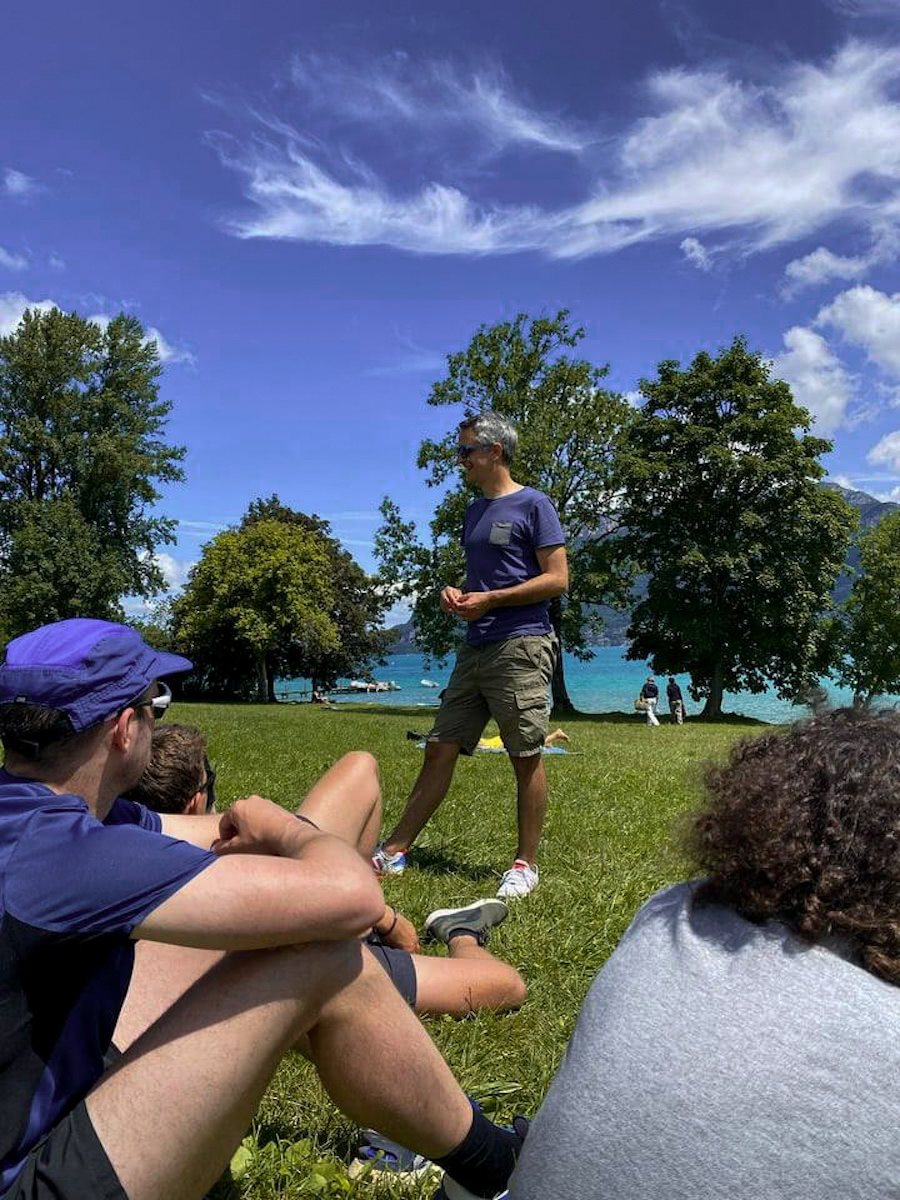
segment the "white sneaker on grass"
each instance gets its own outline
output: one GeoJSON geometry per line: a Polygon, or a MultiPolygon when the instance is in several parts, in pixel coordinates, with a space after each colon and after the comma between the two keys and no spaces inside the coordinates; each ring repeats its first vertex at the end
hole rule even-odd
{"type": "Polygon", "coordinates": [[[517,859],[511,868],[504,873],[496,897],[503,899],[519,899],[528,895],[537,887],[539,880],[539,872],[537,866],[533,866],[526,861],[517,859]]]}
{"type": "Polygon", "coordinates": [[[384,842],[380,842],[374,852],[371,859],[373,868],[378,876],[391,875],[399,875],[403,873],[407,866],[406,854],[401,851],[391,853],[385,850],[384,842]]]}
{"type": "Polygon", "coordinates": [[[363,1131],[360,1145],[348,1168],[348,1174],[351,1179],[357,1179],[369,1174],[376,1178],[413,1180],[441,1170],[431,1160],[383,1136],[373,1129],[367,1129],[363,1131]]]}

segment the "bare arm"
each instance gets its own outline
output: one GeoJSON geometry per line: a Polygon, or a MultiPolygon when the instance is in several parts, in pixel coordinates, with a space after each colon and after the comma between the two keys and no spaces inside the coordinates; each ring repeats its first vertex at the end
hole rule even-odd
{"type": "Polygon", "coordinates": [[[508,588],[482,592],[463,593],[460,599],[453,605],[453,612],[467,620],[478,619],[492,608],[533,604],[551,599],[565,592],[568,587],[568,567],[565,545],[538,548],[535,553],[542,573],[508,588]]]}
{"type": "Polygon", "coordinates": [[[221,814],[215,813],[191,815],[183,814],[168,814],[160,813],[163,834],[194,844],[205,849],[210,849],[219,836],[221,814]]]}
{"type": "Polygon", "coordinates": [[[221,834],[214,847],[221,857],[152,911],[132,933],[132,937],[201,948],[235,950],[358,937],[383,917],[385,907],[381,889],[369,863],[342,839],[322,833],[261,797],[248,797],[219,818],[221,834]]]}

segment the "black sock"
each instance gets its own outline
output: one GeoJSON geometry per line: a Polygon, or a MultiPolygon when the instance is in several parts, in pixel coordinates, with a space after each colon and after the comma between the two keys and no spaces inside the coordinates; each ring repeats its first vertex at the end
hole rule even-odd
{"type": "Polygon", "coordinates": [[[433,1160],[457,1182],[478,1196],[492,1197],[505,1189],[522,1147],[522,1136],[517,1132],[501,1128],[487,1119],[481,1111],[473,1105],[473,1121],[468,1133],[460,1145],[444,1156],[433,1160]]]}

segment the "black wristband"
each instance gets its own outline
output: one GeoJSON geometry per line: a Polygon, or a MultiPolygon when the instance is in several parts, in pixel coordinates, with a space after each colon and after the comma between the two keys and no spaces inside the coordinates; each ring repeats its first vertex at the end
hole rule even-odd
{"type": "Polygon", "coordinates": [[[309,818],[299,813],[293,814],[296,819],[309,825],[317,831],[321,831],[319,826],[309,818]]]}
{"type": "Polygon", "coordinates": [[[379,938],[384,938],[390,935],[393,931],[397,923],[398,917],[398,911],[395,907],[393,910],[394,916],[392,923],[387,930],[378,930],[376,925],[375,930],[379,938]]]}

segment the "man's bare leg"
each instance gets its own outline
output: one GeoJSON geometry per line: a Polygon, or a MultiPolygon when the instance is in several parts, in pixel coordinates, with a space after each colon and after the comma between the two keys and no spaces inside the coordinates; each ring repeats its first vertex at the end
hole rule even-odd
{"type": "Polygon", "coordinates": [[[357,847],[364,858],[369,859],[378,843],[382,813],[380,778],[377,760],[367,752],[355,751],[345,755],[316,782],[297,810],[313,821],[322,829],[357,847]]]}
{"type": "Polygon", "coordinates": [[[460,749],[459,743],[441,742],[427,742],[425,751],[424,761],[405,808],[394,830],[385,841],[384,848],[387,853],[395,853],[411,846],[446,796],[452,779],[460,749]]]}
{"type": "Polygon", "coordinates": [[[221,1173],[246,1130],[281,1056],[304,1032],[325,1089],[348,1117],[430,1157],[442,1156],[460,1144],[471,1126],[472,1108],[418,1020],[405,1005],[383,970],[359,943],[349,942],[226,955],[132,1045],[121,1062],[101,1079],[86,1101],[90,1117],[130,1200],[198,1200],[221,1173]]]}
{"type": "MultiPolygon", "coordinates": [[[[356,846],[365,859],[370,858],[378,839],[381,821],[381,795],[378,765],[374,757],[365,752],[352,752],[344,756],[316,782],[298,809],[322,829],[356,846]]],[[[135,962],[130,986],[113,1035],[113,1045],[124,1051],[206,972],[220,960],[222,953],[152,942],[140,942],[135,948],[135,962]]]]}
{"type": "Polygon", "coordinates": [[[481,1008],[503,1011],[520,1007],[526,996],[526,986],[518,972],[511,966],[496,958],[471,935],[461,934],[449,940],[449,958],[415,955],[413,961],[417,983],[417,993],[414,1011],[420,1015],[449,1015],[462,1018],[481,1008]]]}
{"type": "Polygon", "coordinates": [[[518,844],[516,858],[524,861],[533,866],[536,861],[537,851],[546,811],[547,797],[547,784],[542,754],[523,756],[509,756],[517,779],[518,844]]]}

